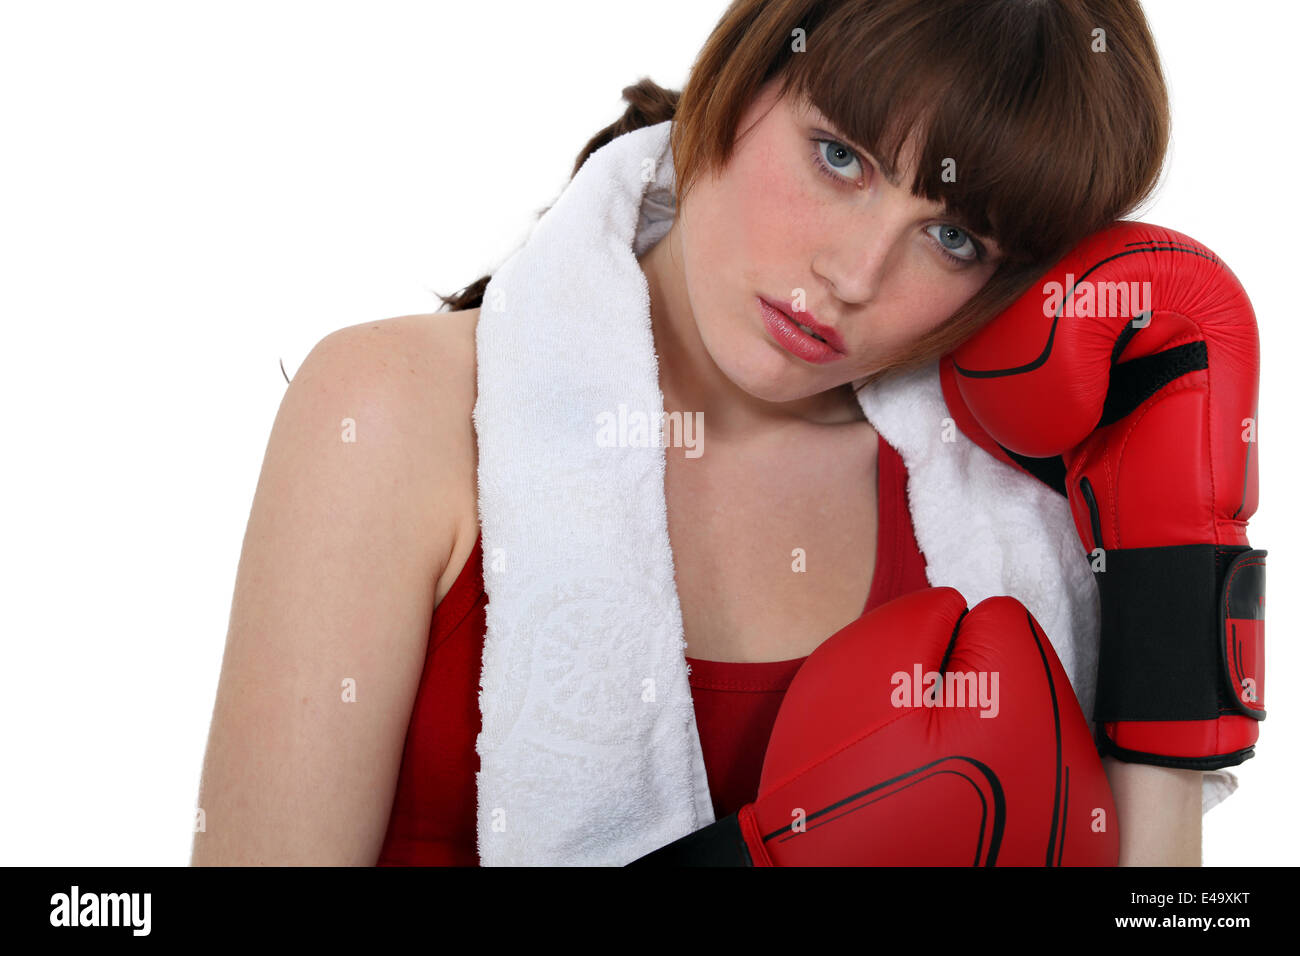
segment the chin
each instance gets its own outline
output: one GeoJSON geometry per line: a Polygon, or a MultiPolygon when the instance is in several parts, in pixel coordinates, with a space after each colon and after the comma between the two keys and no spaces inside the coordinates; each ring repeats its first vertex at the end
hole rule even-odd
{"type": "Polygon", "coordinates": [[[774,348],[759,347],[743,361],[731,363],[716,362],[728,379],[752,397],[771,403],[783,403],[802,399],[825,389],[809,384],[814,380],[810,374],[813,369],[801,369],[774,348]]]}
{"type": "Polygon", "coordinates": [[[815,385],[817,369],[803,364],[767,338],[764,329],[742,326],[722,333],[722,341],[715,344],[704,330],[700,330],[701,342],[713,363],[733,384],[754,398],[773,403],[794,401],[826,389],[815,385]]]}

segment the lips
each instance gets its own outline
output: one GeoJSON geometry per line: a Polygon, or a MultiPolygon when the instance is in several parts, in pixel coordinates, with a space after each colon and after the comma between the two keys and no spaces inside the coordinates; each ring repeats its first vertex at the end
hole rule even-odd
{"type": "Polygon", "coordinates": [[[756,297],[760,319],[770,339],[787,352],[809,363],[823,365],[843,360],[845,355],[829,344],[801,329],[800,324],[762,297],[756,297]]]}
{"type": "Polygon", "coordinates": [[[817,321],[811,313],[806,310],[795,312],[792,302],[774,299],[765,299],[769,304],[783,313],[792,321],[810,330],[823,340],[831,347],[842,354],[846,354],[846,347],[840,335],[836,330],[817,321]]]}

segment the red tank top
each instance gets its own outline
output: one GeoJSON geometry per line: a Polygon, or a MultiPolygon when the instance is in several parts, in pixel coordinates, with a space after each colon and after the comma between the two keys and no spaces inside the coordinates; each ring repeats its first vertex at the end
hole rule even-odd
{"type": "MultiPolygon", "coordinates": [[[[392,808],[378,866],[429,865],[477,866],[477,737],[482,727],[478,699],[487,600],[482,577],[481,534],[458,578],[432,615],[426,659],[408,730],[392,808]]],[[[700,743],[716,817],[725,817],[756,797],[763,756],[784,693],[804,658],[760,663],[707,661],[686,657],[700,743]]],[[[878,536],[875,569],[864,613],[901,595],[929,586],[905,498],[906,472],[899,454],[881,438],[878,445],[878,536]]]]}

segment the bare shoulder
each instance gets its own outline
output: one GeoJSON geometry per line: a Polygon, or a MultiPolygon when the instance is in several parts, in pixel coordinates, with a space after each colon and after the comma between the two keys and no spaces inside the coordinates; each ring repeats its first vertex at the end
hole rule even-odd
{"type": "Polygon", "coordinates": [[[472,363],[469,317],[437,314],[401,317],[339,329],[318,341],[285,390],[270,433],[241,551],[198,803],[209,821],[222,821],[195,835],[194,865],[373,865],[381,853],[413,704],[426,660],[430,623],[449,560],[459,547],[472,449],[472,363]],[[341,688],[360,688],[365,707],[340,707],[341,688]]]}
{"type": "Polygon", "coordinates": [[[322,339],[316,347],[318,366],[325,365],[339,377],[376,395],[383,395],[382,426],[400,429],[428,477],[420,500],[409,503],[413,509],[427,508],[436,520],[449,524],[448,550],[442,562],[435,600],[440,602],[457,578],[477,539],[477,451],[472,418],[476,395],[476,330],[480,309],[404,315],[341,328],[322,339]]]}

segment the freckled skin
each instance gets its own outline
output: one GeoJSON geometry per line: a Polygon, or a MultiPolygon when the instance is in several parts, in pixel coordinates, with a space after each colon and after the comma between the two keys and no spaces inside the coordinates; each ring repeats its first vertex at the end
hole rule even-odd
{"type": "Polygon", "coordinates": [[[832,146],[813,143],[814,137],[836,138],[836,129],[815,108],[778,96],[775,80],[762,90],[740,124],[736,149],[722,175],[704,175],[688,195],[668,235],[641,260],[652,292],[652,316],[664,361],[664,393],[679,396],[679,407],[726,409],[724,415],[754,419],[812,417],[827,405],[825,394],[879,367],[886,356],[940,325],[983,286],[996,268],[1000,251],[988,237],[979,237],[990,253],[985,262],[963,267],[944,260],[942,247],[966,257],[974,252],[973,245],[941,247],[938,227],[949,224],[940,205],[912,196],[906,188],[914,173],[911,142],[900,161],[900,186],[889,184],[869,156],[839,157],[832,146]],[[841,333],[849,355],[840,362],[818,367],[795,358],[771,340],[758,313],[756,296],[792,301],[803,288],[805,309],[841,333]],[[843,183],[834,182],[815,167],[815,149],[823,159],[843,183]]]}

